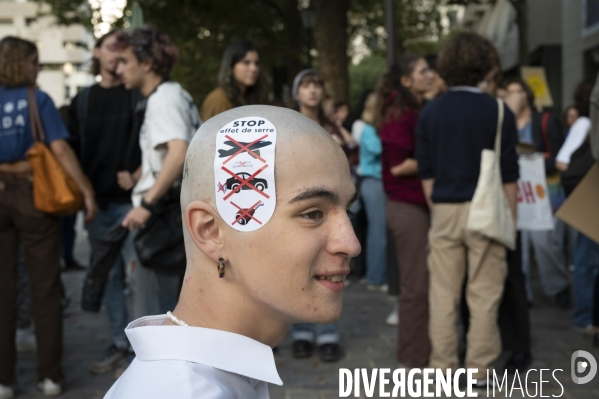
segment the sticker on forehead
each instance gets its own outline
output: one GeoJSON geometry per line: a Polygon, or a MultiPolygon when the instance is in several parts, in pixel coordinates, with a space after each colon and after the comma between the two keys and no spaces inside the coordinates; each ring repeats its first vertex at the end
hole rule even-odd
{"type": "Polygon", "coordinates": [[[276,128],[269,120],[259,117],[245,117],[234,120],[223,127],[217,132],[214,166],[216,201],[218,211],[224,221],[228,223],[237,230],[247,232],[256,230],[264,226],[273,215],[276,205],[275,173],[275,150],[277,134],[276,128]]]}

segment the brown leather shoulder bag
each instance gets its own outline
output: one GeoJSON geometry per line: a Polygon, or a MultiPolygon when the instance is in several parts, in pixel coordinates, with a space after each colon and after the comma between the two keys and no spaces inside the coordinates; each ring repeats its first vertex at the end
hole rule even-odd
{"type": "Polygon", "coordinates": [[[34,141],[34,145],[27,151],[27,159],[32,166],[33,174],[33,187],[34,205],[37,210],[57,216],[63,216],[76,213],[84,207],[83,195],[74,181],[63,168],[45,143],[45,135],[39,113],[35,97],[34,89],[30,87],[28,95],[30,125],[34,141]]]}

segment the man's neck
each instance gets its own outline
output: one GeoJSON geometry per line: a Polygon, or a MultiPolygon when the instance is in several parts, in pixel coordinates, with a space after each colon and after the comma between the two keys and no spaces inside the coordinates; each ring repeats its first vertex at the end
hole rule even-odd
{"type": "Polygon", "coordinates": [[[101,80],[98,84],[103,88],[111,88],[116,87],[122,84],[122,80],[116,75],[107,71],[103,70],[100,72],[101,80]]]}
{"type": "Polygon", "coordinates": [[[319,117],[319,107],[307,107],[309,106],[300,105],[300,113],[305,116],[311,119],[320,124],[319,117]]]}
{"type": "Polygon", "coordinates": [[[142,95],[147,98],[156,88],[164,79],[163,77],[152,72],[147,75],[144,79],[143,83],[139,89],[142,95]]]}
{"type": "Polygon", "coordinates": [[[288,329],[288,325],[265,313],[262,307],[251,300],[244,294],[231,289],[231,283],[219,278],[214,267],[214,273],[194,273],[192,267],[186,273],[178,304],[173,312],[176,316],[191,326],[207,328],[235,333],[246,336],[271,347],[278,345],[284,337],[288,329]],[[255,320],[260,320],[259,324],[255,320]]]}

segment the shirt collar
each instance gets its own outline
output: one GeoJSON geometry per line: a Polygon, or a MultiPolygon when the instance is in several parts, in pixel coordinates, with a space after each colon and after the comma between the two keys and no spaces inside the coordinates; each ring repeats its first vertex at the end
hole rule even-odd
{"type": "Polygon", "coordinates": [[[224,331],[198,327],[164,326],[163,322],[167,319],[167,315],[146,316],[131,322],[127,327],[125,331],[138,359],[142,361],[171,360],[179,360],[202,364],[221,370],[278,385],[284,385],[277,372],[272,350],[270,347],[248,337],[238,334],[224,331]]]}
{"type": "Polygon", "coordinates": [[[484,92],[480,89],[476,87],[470,86],[455,86],[448,89],[451,91],[465,91],[474,93],[483,94],[484,92]]]}

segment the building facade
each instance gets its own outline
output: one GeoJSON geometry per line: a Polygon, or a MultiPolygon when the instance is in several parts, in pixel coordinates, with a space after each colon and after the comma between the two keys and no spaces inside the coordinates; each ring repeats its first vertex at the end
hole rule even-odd
{"type": "MultiPolygon", "coordinates": [[[[551,109],[558,114],[572,103],[572,97],[577,84],[584,79],[590,79],[596,76],[599,69],[599,0],[527,0],[528,18],[527,36],[529,55],[529,65],[534,66],[541,66],[545,68],[548,82],[555,105],[551,109]]],[[[499,50],[504,71],[508,76],[518,74],[520,66],[519,57],[519,29],[516,19],[516,11],[509,0],[488,0],[480,4],[472,5],[467,7],[463,22],[464,26],[490,39],[499,50]]]]}
{"type": "Polygon", "coordinates": [[[93,84],[94,78],[89,72],[94,42],[94,38],[91,32],[81,25],[58,26],[53,17],[47,15],[49,10],[48,6],[40,6],[35,2],[20,0],[12,1],[0,0],[0,38],[10,35],[20,37],[36,43],[38,47],[41,70],[37,81],[39,87],[50,95],[57,107],[69,104],[71,99],[83,88],[93,84]]]}
{"type": "Polygon", "coordinates": [[[578,83],[584,79],[593,79],[599,70],[599,0],[563,0],[562,28],[563,34],[563,54],[562,63],[564,71],[562,85],[566,106],[572,103],[572,97],[578,83]]]}

